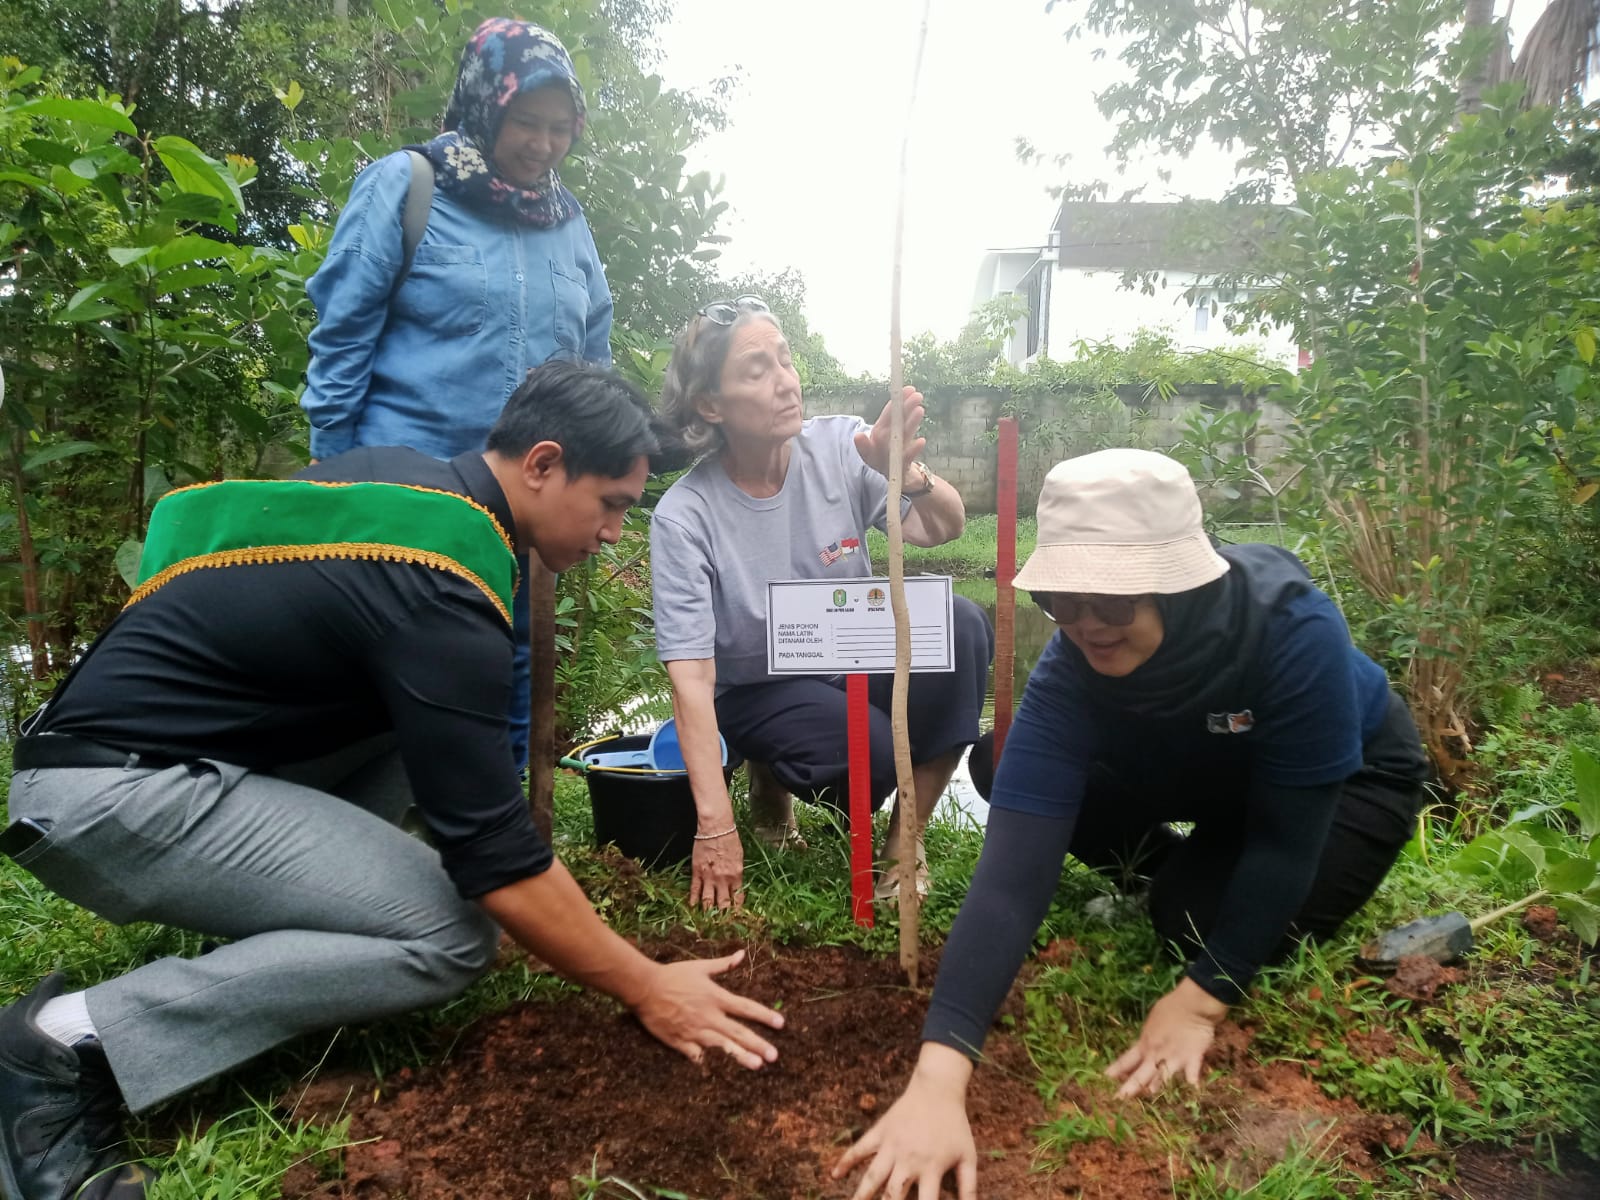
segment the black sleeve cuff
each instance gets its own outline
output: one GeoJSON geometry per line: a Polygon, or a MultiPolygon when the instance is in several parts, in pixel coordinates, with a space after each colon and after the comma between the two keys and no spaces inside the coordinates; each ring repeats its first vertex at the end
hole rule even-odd
{"type": "Polygon", "coordinates": [[[979,1061],[990,1021],[975,1013],[944,1002],[937,995],[930,1005],[922,1030],[921,1040],[947,1046],[965,1055],[975,1063],[979,1061]]]}
{"type": "Polygon", "coordinates": [[[1254,972],[1242,974],[1236,971],[1231,973],[1224,970],[1209,955],[1203,954],[1187,968],[1186,976],[1214,998],[1225,1004],[1232,1006],[1242,1002],[1246,997],[1254,972]]]}
{"type": "Polygon", "coordinates": [[[480,828],[471,840],[440,847],[442,864],[463,899],[474,900],[492,891],[544,873],[554,862],[553,852],[540,836],[525,805],[520,803],[494,824],[480,828]]]}

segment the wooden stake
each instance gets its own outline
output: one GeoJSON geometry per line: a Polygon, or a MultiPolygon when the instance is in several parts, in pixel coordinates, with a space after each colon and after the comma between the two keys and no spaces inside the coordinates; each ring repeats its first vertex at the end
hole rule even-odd
{"type": "Polygon", "coordinates": [[[900,962],[911,986],[917,986],[920,921],[920,897],[916,888],[917,848],[922,833],[909,748],[907,701],[911,650],[909,620],[904,587],[904,546],[900,507],[903,478],[904,429],[898,413],[902,405],[903,380],[901,302],[904,234],[909,149],[918,83],[926,41],[931,0],[925,0],[918,34],[899,165],[898,197],[893,242],[890,329],[890,403],[897,415],[891,422],[890,470],[887,507],[890,594],[896,629],[896,653],[891,712],[899,821],[899,874],[900,962]]]}

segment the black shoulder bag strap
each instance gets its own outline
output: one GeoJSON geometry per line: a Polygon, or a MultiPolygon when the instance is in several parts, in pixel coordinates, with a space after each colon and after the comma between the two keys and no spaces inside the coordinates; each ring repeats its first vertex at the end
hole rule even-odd
{"type": "Polygon", "coordinates": [[[411,162],[411,177],[402,213],[403,259],[390,292],[391,300],[408,276],[418,247],[428,224],[434,188],[434,172],[431,162],[422,154],[414,150],[406,150],[411,162]]]}

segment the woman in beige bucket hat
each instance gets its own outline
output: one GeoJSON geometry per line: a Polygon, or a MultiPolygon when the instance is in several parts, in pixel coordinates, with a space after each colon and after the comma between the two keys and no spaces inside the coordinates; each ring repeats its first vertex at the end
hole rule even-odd
{"type": "Polygon", "coordinates": [[[1056,464],[1039,493],[1037,548],[1015,579],[1060,626],[1031,675],[997,772],[988,773],[975,746],[972,777],[991,804],[984,851],[943,956],[914,1077],[887,1115],[839,1162],[838,1173],[872,1157],[856,1200],[913,1180],[932,1197],[946,1168],[971,1181],[976,1160],[964,1109],[965,1086],[986,1031],[1031,946],[1069,853],[1143,899],[1156,930],[1189,960],[1179,984],[1151,1008],[1138,1040],[1107,1069],[1126,1095],[1155,1092],[1176,1075],[1196,1084],[1217,1023],[1245,994],[1258,967],[1287,955],[1298,937],[1331,935],[1371,895],[1411,834],[1427,771],[1416,727],[1379,667],[1353,646],[1344,619],[1293,554],[1267,545],[1212,546],[1192,479],[1181,464],[1156,452],[1114,448],[1056,464]],[[1182,837],[1168,821],[1193,821],[1194,832],[1182,837]]]}

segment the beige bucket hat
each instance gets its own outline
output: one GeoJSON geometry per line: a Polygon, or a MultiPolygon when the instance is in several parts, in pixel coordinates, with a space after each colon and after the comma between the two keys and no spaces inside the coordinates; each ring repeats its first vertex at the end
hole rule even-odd
{"type": "Polygon", "coordinates": [[[1014,580],[1014,586],[1031,591],[1117,595],[1170,594],[1195,589],[1224,575],[1230,565],[1216,553],[1203,529],[1201,508],[1193,480],[1183,465],[1160,453],[1134,449],[1108,449],[1057,463],[1046,476],[1038,501],[1038,545],[1014,580]]]}

